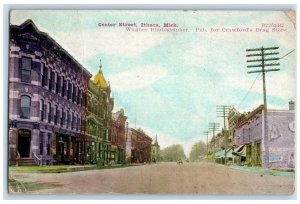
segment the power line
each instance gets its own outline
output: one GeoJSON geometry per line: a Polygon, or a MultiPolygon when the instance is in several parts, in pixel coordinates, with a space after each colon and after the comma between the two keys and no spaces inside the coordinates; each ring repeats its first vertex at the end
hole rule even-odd
{"type": "MultiPolygon", "coordinates": [[[[237,107],[239,109],[241,105],[242,104],[249,94],[255,83],[257,79],[261,74],[262,73],[258,73],[258,74],[252,83],[250,87],[245,95],[237,107]]],[[[296,50],[294,49],[292,50],[286,54],[276,60],[275,63],[276,63],[280,60],[289,55],[296,50]]],[[[249,63],[249,60],[248,61],[249,63]]]]}
{"type": "Polygon", "coordinates": [[[245,51],[252,54],[245,55],[251,59],[246,61],[249,62],[261,62],[261,64],[251,64],[246,67],[251,69],[256,67],[260,68],[253,71],[247,71],[248,74],[255,73],[262,73],[263,89],[264,112],[264,124],[263,122],[264,129],[264,133],[262,139],[262,144],[263,148],[262,155],[262,167],[265,168],[269,168],[269,146],[268,129],[267,110],[267,106],[266,87],[265,74],[268,72],[278,71],[281,69],[275,68],[265,68],[267,67],[280,65],[280,63],[279,63],[273,62],[279,60],[280,59],[275,57],[271,58],[268,58],[267,56],[280,54],[278,53],[280,52],[275,52],[272,50],[277,50],[280,48],[278,47],[268,47],[266,48],[262,46],[261,48],[252,49],[248,49],[245,51]],[[257,59],[250,58],[254,56],[257,56],[262,57],[257,59]],[[270,62],[270,61],[274,61],[272,62],[274,63],[270,62]]]}
{"type": "Polygon", "coordinates": [[[254,85],[257,79],[261,74],[262,73],[258,73],[258,74],[253,82],[251,86],[248,90],[246,94],[241,101],[238,106],[238,110],[240,107],[240,106],[244,101],[247,97],[254,85]]]}

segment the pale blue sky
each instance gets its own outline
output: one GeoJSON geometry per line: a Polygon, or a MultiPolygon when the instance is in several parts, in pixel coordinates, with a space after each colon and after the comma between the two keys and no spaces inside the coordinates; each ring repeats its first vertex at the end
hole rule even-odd
{"type": "MultiPolygon", "coordinates": [[[[145,129],[151,136],[158,135],[158,139],[163,147],[173,143],[182,143],[187,154],[193,142],[200,139],[205,140],[202,132],[207,130],[209,122],[219,122],[223,124],[221,119],[216,117],[216,105],[233,105],[241,111],[250,111],[263,102],[261,76],[257,79],[246,99],[242,100],[258,74],[247,74],[246,49],[264,46],[279,46],[280,57],[294,49],[296,45],[296,35],[294,26],[283,12],[260,11],[254,12],[247,11],[239,12],[225,11],[221,12],[213,11],[82,11],[12,11],[11,16],[11,24],[20,24],[27,19],[32,19],[40,30],[46,32],[67,50],[76,59],[93,74],[97,71],[100,58],[102,62],[104,75],[110,80],[116,108],[124,108],[132,127],[136,123],[138,127],[145,129]],[[180,27],[189,29],[188,33],[130,33],[121,28],[100,28],[96,25],[100,22],[106,22],[117,23],[121,22],[136,23],[175,23],[180,27]],[[283,23],[288,32],[282,33],[195,33],[195,27],[215,28],[229,27],[252,28],[261,27],[261,23],[283,23]]],[[[267,78],[268,107],[273,108],[287,109],[289,100],[295,100],[296,80],[295,76],[296,68],[295,52],[280,60],[280,71],[268,73],[267,78]]]]}

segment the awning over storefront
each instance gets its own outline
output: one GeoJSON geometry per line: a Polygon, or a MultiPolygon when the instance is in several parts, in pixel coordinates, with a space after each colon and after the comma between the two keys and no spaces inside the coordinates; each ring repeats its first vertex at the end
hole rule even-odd
{"type": "Polygon", "coordinates": [[[242,145],[234,149],[235,150],[231,153],[236,156],[246,157],[246,146],[244,145],[242,145]]]}
{"type": "MultiPolygon", "coordinates": [[[[225,150],[222,150],[215,153],[215,158],[225,158],[225,150]]],[[[232,149],[227,149],[226,152],[226,156],[227,158],[231,158],[232,156],[232,149]]]]}

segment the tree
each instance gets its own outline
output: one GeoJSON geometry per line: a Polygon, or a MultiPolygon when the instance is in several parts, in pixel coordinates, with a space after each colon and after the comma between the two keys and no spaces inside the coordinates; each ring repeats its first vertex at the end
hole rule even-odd
{"type": "Polygon", "coordinates": [[[162,161],[177,161],[181,159],[181,160],[185,160],[186,158],[182,145],[178,144],[174,144],[161,150],[160,152],[162,159],[162,161]]]}
{"type": "Polygon", "coordinates": [[[207,148],[206,144],[202,141],[200,139],[200,141],[193,144],[189,157],[189,158],[191,162],[199,160],[204,156],[206,155],[207,148]]]}

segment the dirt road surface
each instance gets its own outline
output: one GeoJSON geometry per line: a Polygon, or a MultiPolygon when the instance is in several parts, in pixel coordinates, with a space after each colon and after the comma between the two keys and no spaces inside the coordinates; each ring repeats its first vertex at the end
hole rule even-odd
{"type": "Polygon", "coordinates": [[[182,164],[172,163],[161,163],[155,164],[112,169],[93,170],[64,173],[15,173],[11,174],[12,177],[25,185],[26,193],[33,194],[108,194],[112,193],[123,194],[188,194],[213,195],[217,194],[224,195],[265,195],[292,194],[294,191],[294,178],[288,178],[276,176],[255,174],[210,163],[186,163],[182,164]],[[29,184],[35,188],[28,188],[29,184]]]}

